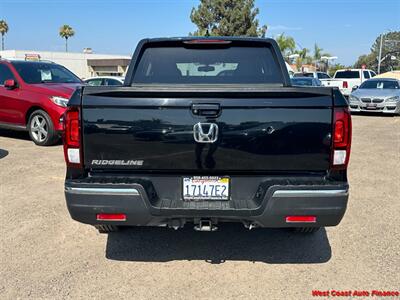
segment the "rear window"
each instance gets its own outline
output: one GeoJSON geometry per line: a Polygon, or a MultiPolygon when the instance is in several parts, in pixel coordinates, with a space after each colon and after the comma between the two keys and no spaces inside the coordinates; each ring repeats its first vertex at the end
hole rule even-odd
{"type": "Polygon", "coordinates": [[[296,73],[295,72],[294,77],[312,77],[313,79],[314,75],[313,73],[296,73]]]}
{"type": "Polygon", "coordinates": [[[358,71],[337,71],[335,75],[335,78],[344,79],[360,78],[360,72],[358,71]]]}
{"type": "Polygon", "coordinates": [[[268,47],[244,47],[235,46],[226,48],[195,48],[173,47],[150,47],[145,50],[142,55],[133,78],[133,83],[138,83],[145,84],[149,83],[164,84],[241,84],[262,83],[281,84],[283,81],[281,70],[270,48],[268,47]]]}
{"type": "Polygon", "coordinates": [[[398,82],[394,81],[384,80],[368,80],[370,81],[366,81],[358,88],[363,89],[399,89],[399,85],[398,82]]]}

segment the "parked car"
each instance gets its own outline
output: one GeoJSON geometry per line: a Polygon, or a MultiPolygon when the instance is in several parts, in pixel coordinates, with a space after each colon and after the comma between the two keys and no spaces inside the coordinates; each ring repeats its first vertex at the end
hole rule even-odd
{"type": "Polygon", "coordinates": [[[38,145],[43,146],[55,144],[59,140],[63,127],[63,116],[68,100],[76,88],[82,84],[81,80],[71,72],[61,65],[49,62],[18,61],[0,60],[0,127],[21,130],[27,130],[33,142],[38,145]]]}
{"type": "Polygon", "coordinates": [[[308,77],[315,78],[320,80],[324,79],[328,79],[332,78],[326,73],[324,72],[299,72],[294,74],[294,77],[308,77]]]}
{"type": "Polygon", "coordinates": [[[292,85],[297,86],[322,86],[321,82],[319,79],[311,77],[295,77],[291,79],[292,85]]]}
{"type": "Polygon", "coordinates": [[[361,84],[359,88],[352,92],[349,98],[350,104],[350,110],[353,112],[380,112],[390,114],[400,114],[400,80],[384,78],[374,78],[368,80],[361,84]]]}
{"type": "Polygon", "coordinates": [[[347,97],[350,95],[353,89],[361,85],[364,81],[376,76],[376,73],[371,70],[365,69],[341,69],[336,71],[332,79],[326,79],[321,81],[323,86],[334,87],[338,87],[344,96],[347,97]]]}
{"type": "Polygon", "coordinates": [[[75,92],[68,104],[64,148],[67,167],[65,190],[67,206],[73,219],[96,226],[101,233],[117,230],[121,226],[166,226],[177,229],[191,223],[197,231],[215,231],[219,222],[239,222],[249,229],[257,227],[294,227],[303,232],[314,232],[320,227],[337,225],[345,213],[348,197],[347,168],[350,154],[351,132],[351,118],[346,100],[337,89],[312,87],[293,87],[277,43],[272,39],[235,37],[201,38],[174,38],[146,39],[140,42],[135,52],[123,87],[104,87],[84,86],[75,92]]]}
{"type": "Polygon", "coordinates": [[[91,86],[118,86],[123,85],[124,81],[124,77],[118,76],[97,76],[99,77],[94,77],[88,78],[84,80],[84,83],[91,86]]]}

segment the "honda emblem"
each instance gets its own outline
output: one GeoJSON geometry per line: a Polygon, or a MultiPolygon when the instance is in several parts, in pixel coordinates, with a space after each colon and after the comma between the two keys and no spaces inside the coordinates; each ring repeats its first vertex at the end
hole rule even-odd
{"type": "Polygon", "coordinates": [[[193,132],[194,140],[199,143],[214,143],[218,138],[218,125],[214,123],[202,123],[198,122],[200,123],[195,124],[193,128],[193,132]]]}

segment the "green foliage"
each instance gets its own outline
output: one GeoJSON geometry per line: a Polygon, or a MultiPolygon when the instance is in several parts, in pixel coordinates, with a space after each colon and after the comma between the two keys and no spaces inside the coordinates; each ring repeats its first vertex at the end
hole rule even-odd
{"type": "Polygon", "coordinates": [[[259,20],[256,18],[259,12],[259,8],[254,8],[254,0],[200,0],[200,3],[198,7],[192,9],[190,17],[192,22],[196,25],[198,29],[189,35],[200,36],[204,36],[208,34],[212,36],[243,36],[264,37],[267,29],[267,26],[259,26],[259,20]]]}
{"type": "Polygon", "coordinates": [[[301,50],[297,50],[293,53],[300,55],[299,56],[296,60],[296,66],[299,71],[303,65],[306,64],[312,64],[312,58],[309,54],[310,50],[306,48],[302,48],[301,50]]]}
{"type": "MultiPolygon", "coordinates": [[[[381,64],[381,73],[383,73],[392,70],[396,70],[400,69],[400,31],[388,32],[390,33],[383,34],[382,53],[382,58],[384,58],[381,64]],[[391,56],[397,57],[392,61],[391,56]]],[[[379,35],[376,39],[371,47],[371,50],[369,54],[364,54],[360,56],[354,65],[355,68],[361,68],[363,64],[368,68],[377,71],[378,65],[378,61],[380,42],[381,36],[379,35]]]]}
{"type": "Polygon", "coordinates": [[[283,32],[282,34],[278,35],[275,39],[281,51],[285,58],[289,55],[294,53],[296,46],[296,44],[294,38],[289,36],[285,36],[283,32]]]}
{"type": "Polygon", "coordinates": [[[331,65],[329,65],[329,67],[328,74],[332,77],[335,73],[336,71],[340,69],[344,69],[348,68],[348,67],[339,63],[331,65]]]}

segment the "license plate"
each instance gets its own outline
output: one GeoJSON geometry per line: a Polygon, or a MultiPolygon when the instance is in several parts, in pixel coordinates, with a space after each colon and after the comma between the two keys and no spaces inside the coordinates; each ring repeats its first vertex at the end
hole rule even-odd
{"type": "Polygon", "coordinates": [[[230,180],[228,177],[210,176],[195,176],[191,177],[183,177],[183,196],[184,200],[229,200],[230,180]]]}
{"type": "Polygon", "coordinates": [[[368,103],[366,107],[368,109],[376,109],[377,108],[377,104],[372,103],[368,103]]]}

